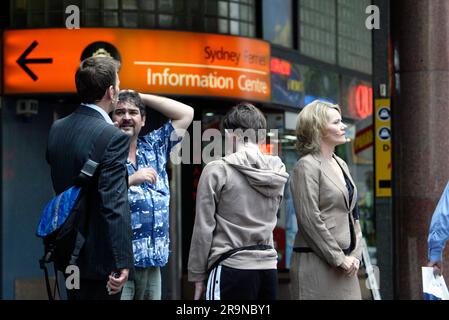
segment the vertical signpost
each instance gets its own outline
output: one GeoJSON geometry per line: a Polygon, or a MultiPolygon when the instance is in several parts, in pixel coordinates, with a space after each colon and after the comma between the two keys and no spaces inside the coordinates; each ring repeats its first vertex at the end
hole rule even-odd
{"type": "Polygon", "coordinates": [[[375,123],[375,165],[376,187],[376,197],[392,197],[392,189],[391,180],[392,172],[391,149],[391,120],[390,99],[375,99],[375,111],[374,115],[375,123]]]}

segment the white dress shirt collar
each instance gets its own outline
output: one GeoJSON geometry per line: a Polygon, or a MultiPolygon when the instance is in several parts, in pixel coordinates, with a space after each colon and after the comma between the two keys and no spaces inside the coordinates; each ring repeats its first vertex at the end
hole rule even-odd
{"type": "Polygon", "coordinates": [[[97,111],[101,114],[108,124],[113,124],[112,120],[111,119],[107,113],[100,107],[94,104],[81,104],[84,106],[88,107],[97,111]]]}

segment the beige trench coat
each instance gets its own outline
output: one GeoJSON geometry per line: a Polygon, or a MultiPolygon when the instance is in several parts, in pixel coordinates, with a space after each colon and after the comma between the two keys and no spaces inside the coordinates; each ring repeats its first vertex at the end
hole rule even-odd
{"type": "Polygon", "coordinates": [[[350,255],[361,260],[361,245],[362,235],[358,220],[354,221],[352,214],[348,214],[354,209],[357,199],[357,189],[346,164],[341,158],[334,156],[354,186],[354,195],[350,204],[347,188],[331,167],[329,160],[324,159],[320,154],[314,155],[309,154],[301,158],[294,167],[291,177],[290,185],[298,222],[298,232],[296,236],[294,247],[306,247],[312,249],[310,253],[294,252],[292,257],[291,278],[292,299],[330,299],[334,300],[353,299],[361,299],[361,293],[357,275],[349,278],[340,267],[345,257],[342,249],[350,248],[350,230],[348,217],[353,221],[356,240],[356,245],[350,255]]]}

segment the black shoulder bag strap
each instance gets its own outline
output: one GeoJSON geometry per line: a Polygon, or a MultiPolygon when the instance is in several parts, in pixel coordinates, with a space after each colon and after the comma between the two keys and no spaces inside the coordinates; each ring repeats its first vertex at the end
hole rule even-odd
{"type": "MultiPolygon", "coordinates": [[[[93,177],[96,172],[99,165],[109,143],[117,128],[111,125],[104,128],[102,132],[98,138],[95,144],[94,149],[92,154],[83,166],[79,175],[77,178],[79,184],[85,188],[90,187],[90,183],[93,177]]],[[[85,242],[85,235],[87,234],[88,220],[87,214],[83,214],[80,218],[80,222],[79,227],[84,230],[78,230],[74,247],[69,264],[75,266],[80,252],[85,242]]]]}

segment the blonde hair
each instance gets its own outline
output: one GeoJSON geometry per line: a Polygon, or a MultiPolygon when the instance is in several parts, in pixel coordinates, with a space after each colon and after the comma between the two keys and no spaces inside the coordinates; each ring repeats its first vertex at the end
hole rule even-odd
{"type": "Polygon", "coordinates": [[[341,115],[341,110],[338,105],[323,101],[315,100],[314,101],[305,106],[298,115],[296,125],[297,149],[301,157],[311,153],[318,153],[320,150],[321,138],[323,130],[325,129],[328,122],[328,117],[327,113],[328,109],[336,109],[341,115]]]}

